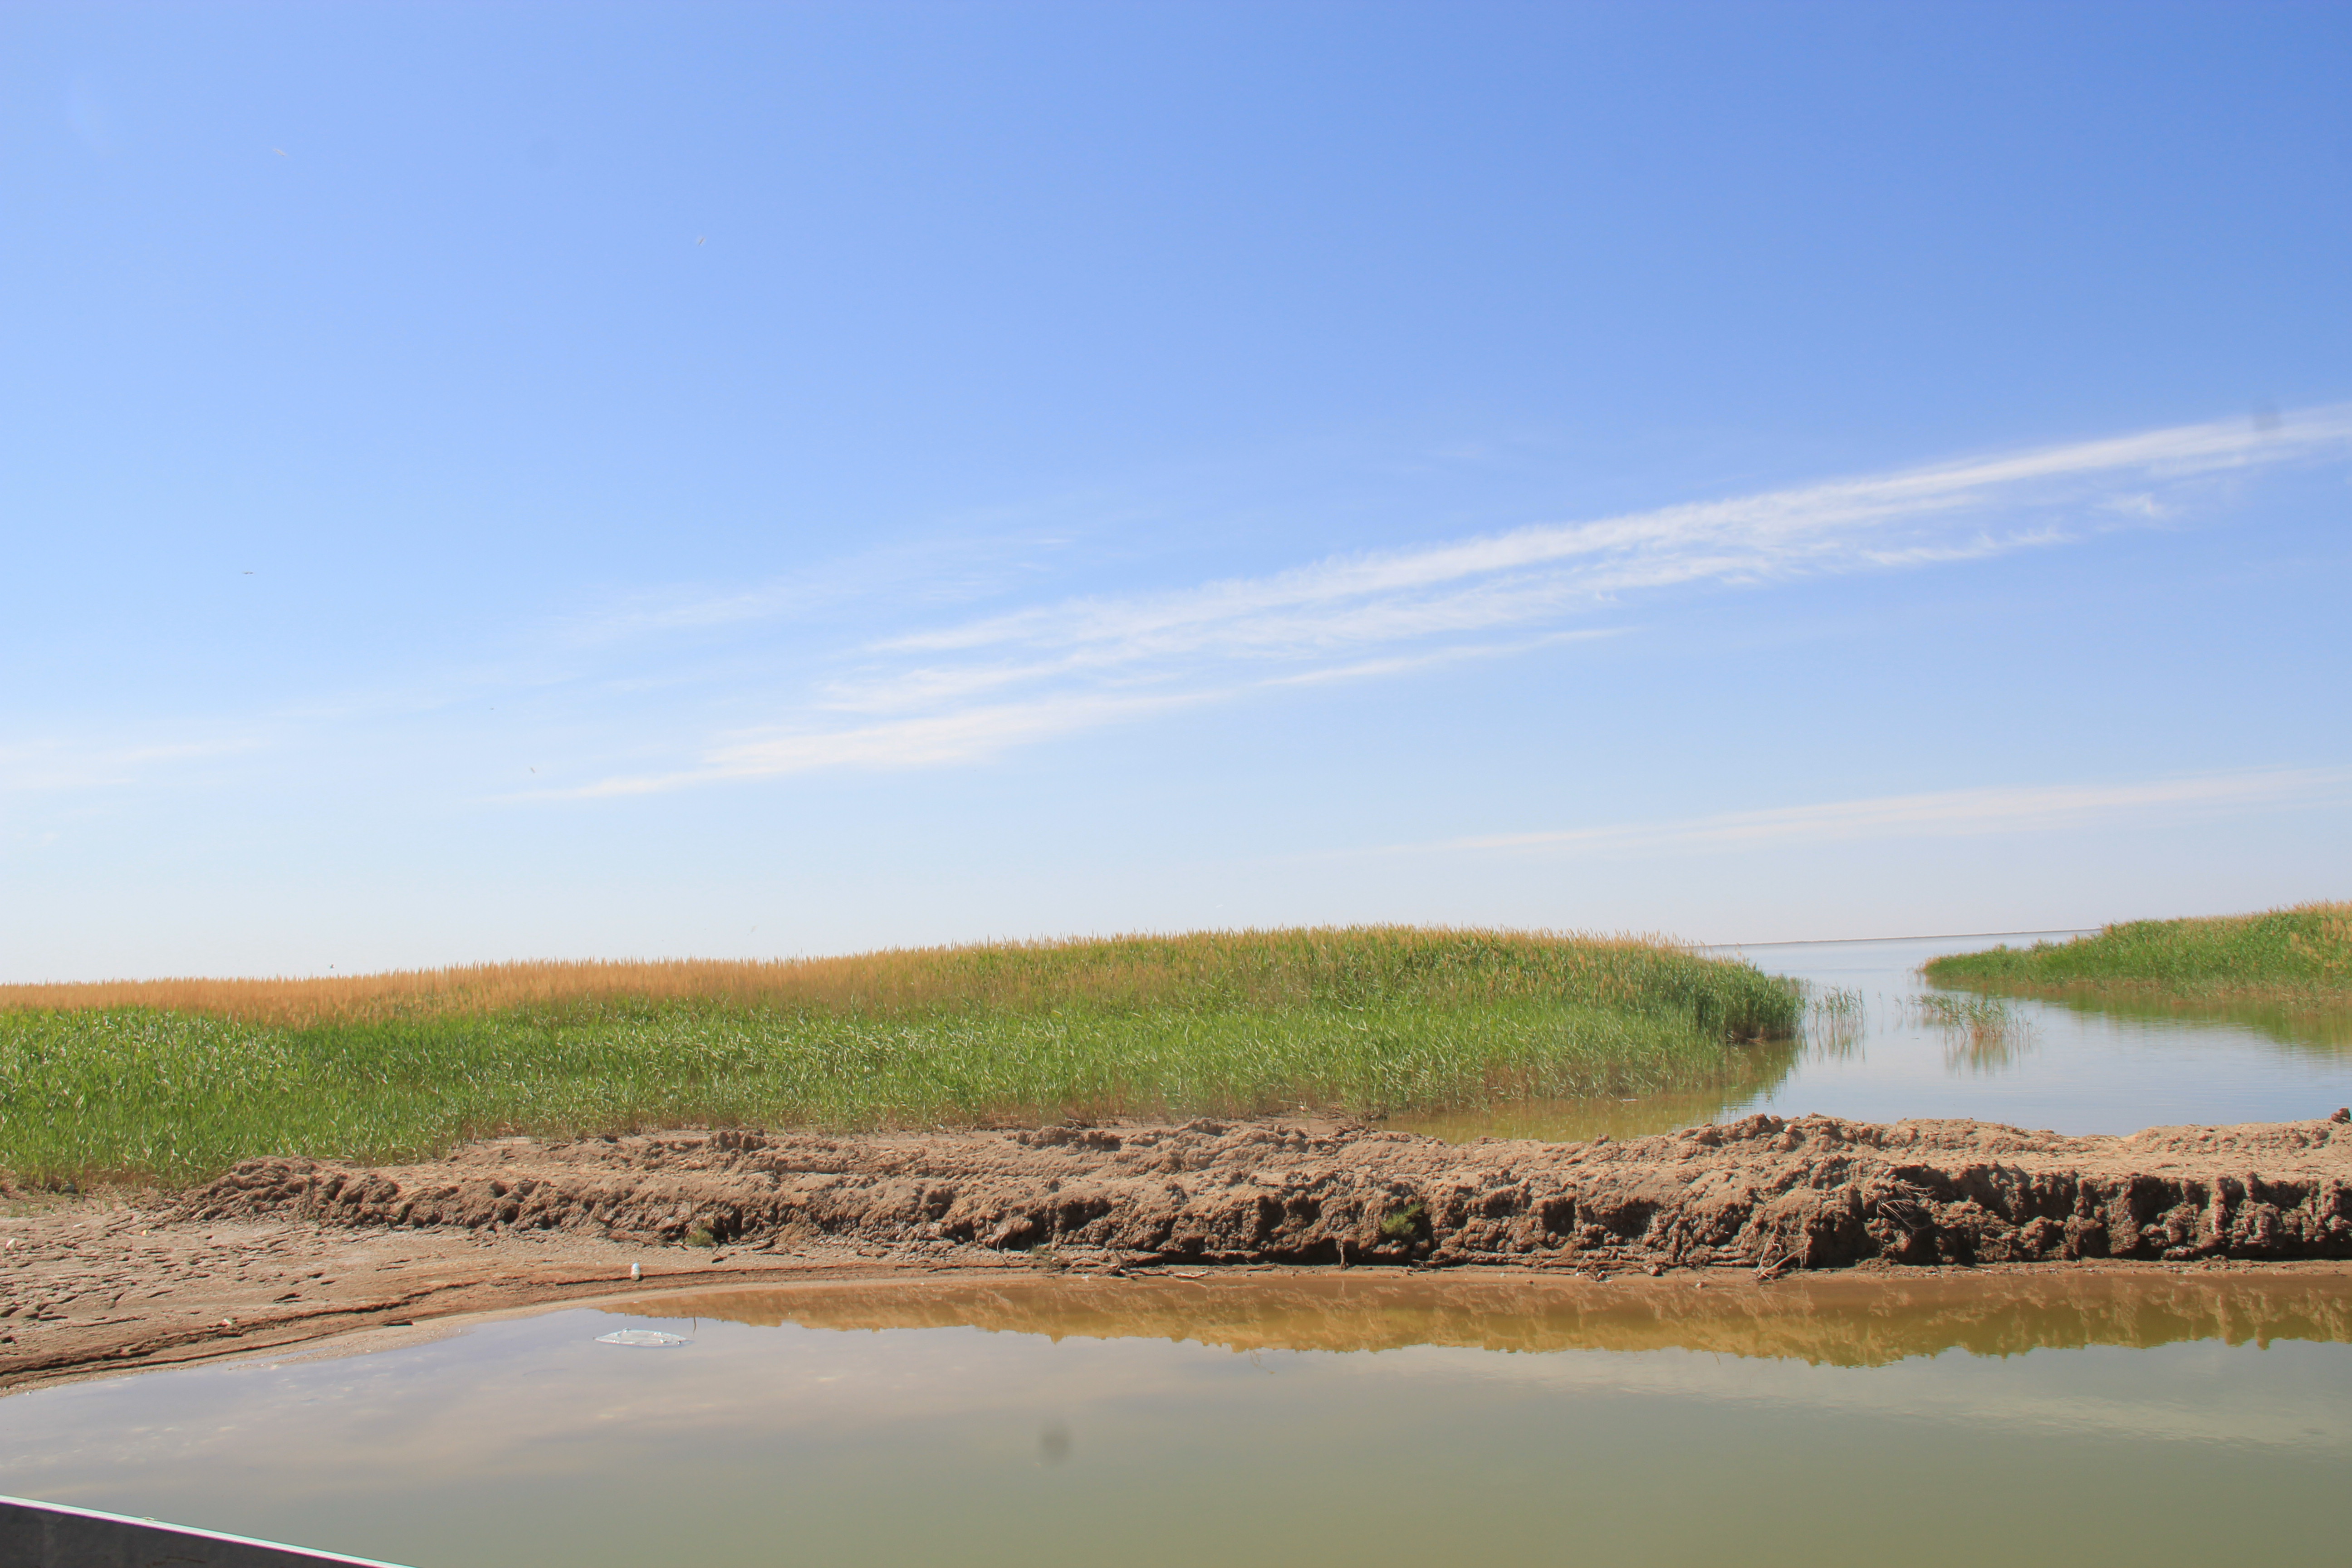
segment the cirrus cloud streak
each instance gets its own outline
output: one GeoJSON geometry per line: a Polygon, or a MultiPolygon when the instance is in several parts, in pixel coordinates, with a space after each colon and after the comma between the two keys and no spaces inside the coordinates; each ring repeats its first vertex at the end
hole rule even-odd
{"type": "Polygon", "coordinates": [[[2276,422],[2220,421],[1916,468],[1584,521],[1532,525],[1497,534],[1324,560],[1274,574],[1151,594],[1071,598],[877,638],[839,651],[835,674],[780,704],[773,726],[714,738],[698,758],[677,767],[594,783],[570,795],[622,795],[842,767],[919,767],[978,763],[1013,747],[1280,687],[1388,675],[1468,658],[1493,658],[1605,630],[1574,623],[1684,588],[1748,588],[1833,574],[1917,571],[2072,543],[2197,513],[2233,478],[2286,467],[2342,461],[2352,450],[2352,405],[2305,410],[2276,422]]]}

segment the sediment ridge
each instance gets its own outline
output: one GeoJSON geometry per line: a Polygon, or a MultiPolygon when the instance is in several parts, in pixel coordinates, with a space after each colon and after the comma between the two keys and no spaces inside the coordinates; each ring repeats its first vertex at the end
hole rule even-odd
{"type": "Polygon", "coordinates": [[[248,1160],[208,1185],[173,1196],[87,1197],[0,1223],[0,1387],[110,1368],[191,1361],[451,1314],[709,1286],[999,1278],[1048,1271],[1213,1279],[1222,1270],[1347,1271],[1357,1280],[1431,1268],[1559,1283],[1684,1273],[1768,1289],[1776,1279],[1949,1275],[2204,1270],[2342,1273],[2352,1256],[2352,1112],[2326,1120],[2074,1138],[1963,1120],[1874,1123],[1761,1115],[1661,1136],[1576,1143],[1489,1140],[1465,1144],[1328,1121],[1212,1121],[841,1135],[718,1129],[549,1142],[516,1138],[472,1144],[434,1163],[369,1168],[282,1157],[248,1160]]]}
{"type": "Polygon", "coordinates": [[[249,1161],[184,1201],[175,1212],[189,1221],[279,1216],[331,1225],[579,1229],[636,1242],[772,1245],[843,1239],[935,1255],[963,1248],[1107,1254],[1134,1263],[1742,1265],[1767,1271],[1841,1267],[1870,1259],[1913,1265],[2128,1259],[2352,1258],[2352,1124],[2341,1121],[2152,1130],[2126,1137],[2068,1137],[1961,1120],[1875,1123],[1759,1115],[1664,1136],[1571,1144],[1490,1141],[1463,1146],[1366,1127],[1222,1121],[835,1137],[732,1131],[473,1147],[434,1165],[365,1171],[289,1158],[249,1161]]]}

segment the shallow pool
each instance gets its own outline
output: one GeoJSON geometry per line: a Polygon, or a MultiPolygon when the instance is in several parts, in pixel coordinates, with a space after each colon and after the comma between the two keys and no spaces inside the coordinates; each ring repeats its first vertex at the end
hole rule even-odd
{"type": "Polygon", "coordinates": [[[1719,1092],[1592,1101],[1529,1102],[1474,1111],[1395,1118],[1389,1125],[1462,1141],[1483,1135],[1558,1138],[1642,1135],[1761,1110],[1788,1116],[1813,1112],[1883,1122],[1910,1117],[1969,1117],[2069,1133],[2129,1132],[2151,1126],[2317,1118],[2352,1101],[2352,1014],[2291,1014],[2260,1007],[2180,1014],[2168,1009],[2011,999],[1999,1003],[2006,1022],[1991,1029],[1947,1024],[1919,1000],[1940,994],[1916,973],[1931,957],[1994,945],[1998,936],[1923,941],[1857,942],[1714,950],[1806,982],[1816,999],[1841,993],[1853,1000],[1848,1012],[1812,1015],[1804,1042],[1749,1047],[1737,1080],[1719,1092]]]}
{"type": "Polygon", "coordinates": [[[1941,1278],[1887,1285],[1853,1277],[1699,1289],[1684,1278],[1601,1284],[1366,1274],[740,1290],[478,1321],[444,1337],[353,1341],[334,1355],[154,1373],[25,1393],[0,1401],[0,1490],[442,1568],[464,1564],[1345,1563],[2191,1563],[2336,1561],[2352,1422],[2352,1277],[2210,1271],[2088,1280],[1941,1278]],[[598,1342],[618,1328],[665,1330],[688,1342],[661,1349],[598,1342]]]}

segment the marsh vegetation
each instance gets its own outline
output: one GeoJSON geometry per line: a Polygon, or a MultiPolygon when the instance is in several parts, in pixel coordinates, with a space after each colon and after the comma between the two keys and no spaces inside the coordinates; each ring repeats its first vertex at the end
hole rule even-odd
{"type": "Polygon", "coordinates": [[[319,980],[197,980],[0,988],[0,1167],[32,1184],[110,1177],[184,1184],[259,1153],[380,1162],[435,1154],[467,1138],[518,1133],[561,1137],[681,1125],[858,1127],[1047,1121],[1067,1116],[1253,1114],[1311,1109],[1370,1117],[1531,1097],[1618,1096],[1697,1089],[1739,1070],[1746,1044],[1795,1035],[1804,1014],[1798,989],[1753,967],[1658,942],[1542,933],[1381,927],[1231,932],[898,951],[789,963],[517,963],[319,980]]]}
{"type": "Polygon", "coordinates": [[[2094,935],[2016,948],[2006,946],[1934,959],[1922,971],[1934,985],[2012,994],[2204,1009],[2255,1006],[2294,1011],[2338,1012],[2352,1008],[2352,902],[2321,902],[2241,916],[2125,922],[2107,926],[2094,935]]]}
{"type": "Polygon", "coordinates": [[[2018,1056],[2032,1047],[2033,1029],[2016,1006],[2003,997],[1944,992],[1925,994],[1911,999],[1907,1006],[1921,1025],[1941,1034],[1947,1068],[1979,1073],[1994,1073],[2011,1065],[2018,1056]]]}

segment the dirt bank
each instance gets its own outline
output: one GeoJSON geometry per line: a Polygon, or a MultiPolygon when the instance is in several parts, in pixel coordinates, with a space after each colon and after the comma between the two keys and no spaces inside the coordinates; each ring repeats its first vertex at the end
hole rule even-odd
{"type": "Polygon", "coordinates": [[[296,1159],[251,1160],[209,1186],[168,1201],[80,1205],[0,1223],[0,1384],[107,1365],[184,1360],[428,1315],[609,1292],[638,1264],[653,1288],[759,1278],[1074,1267],[1132,1270],[1224,1266],[1553,1268],[1591,1272],[1730,1268],[1765,1278],[1839,1267],[2075,1268],[2106,1260],[2164,1263],[2352,1259],[2352,1126],[2342,1121],[2153,1130],[2126,1138],[2072,1138],[1955,1120],[1876,1124],[1761,1116],[1668,1136],[1575,1144],[1493,1141],[1466,1145],[1340,1124],[1254,1121],[861,1135],[683,1132],[551,1144],[519,1139],[475,1145],[434,1163],[364,1170],[296,1159]]]}

